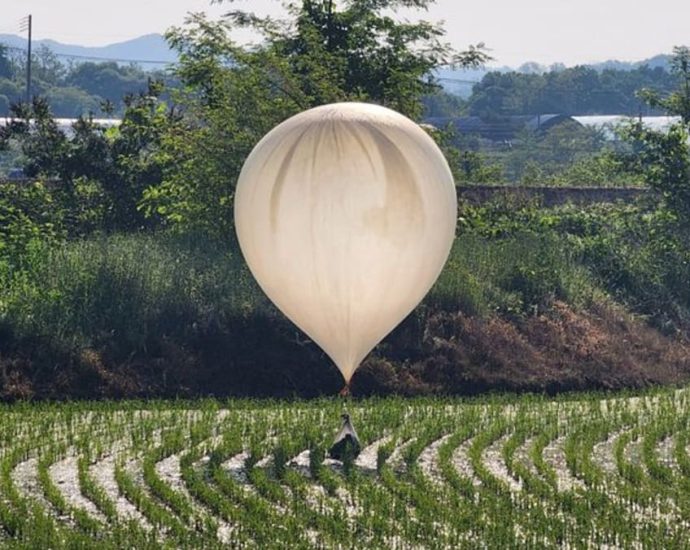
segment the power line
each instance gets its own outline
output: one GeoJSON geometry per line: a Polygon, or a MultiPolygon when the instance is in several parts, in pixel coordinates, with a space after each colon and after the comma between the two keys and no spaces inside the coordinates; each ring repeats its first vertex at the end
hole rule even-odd
{"type": "MultiPolygon", "coordinates": [[[[175,64],[175,62],[160,60],[131,59],[95,56],[62,53],[58,53],[51,50],[55,57],[80,59],[98,61],[109,61],[127,63],[152,64],[164,65],[169,64],[175,64]]],[[[26,53],[27,49],[14,46],[5,45],[6,49],[17,52],[26,53]]]]}
{"type": "MultiPolygon", "coordinates": [[[[95,61],[130,63],[164,65],[174,65],[178,62],[160,60],[121,58],[94,56],[75,54],[58,53],[53,51],[53,53],[56,57],[74,59],[79,59],[95,61]]],[[[458,84],[462,84],[473,85],[481,82],[481,80],[472,80],[444,77],[436,77],[436,80],[444,82],[450,82],[458,84]]],[[[5,45],[6,49],[17,52],[26,53],[26,49],[14,46],[5,45]]]]}
{"type": "MultiPolygon", "coordinates": [[[[174,61],[143,59],[119,58],[73,54],[59,53],[53,52],[56,57],[70,58],[100,61],[111,61],[127,63],[156,64],[164,65],[169,64],[178,64],[174,61]]],[[[436,80],[464,84],[476,84],[480,82],[480,80],[470,80],[445,77],[436,77],[436,80]]],[[[25,53],[26,49],[14,46],[5,45],[6,49],[9,50],[25,53]]]]}
{"type": "Polygon", "coordinates": [[[458,83],[465,84],[476,84],[482,81],[478,80],[466,80],[453,78],[443,77],[436,77],[436,80],[443,81],[458,83]]]}

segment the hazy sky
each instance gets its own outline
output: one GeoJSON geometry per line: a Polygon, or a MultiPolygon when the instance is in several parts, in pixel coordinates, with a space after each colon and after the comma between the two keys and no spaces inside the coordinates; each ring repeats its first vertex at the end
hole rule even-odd
{"type": "MultiPolygon", "coordinates": [[[[652,3],[636,0],[476,0],[469,2],[458,0],[439,0],[423,17],[433,21],[445,20],[448,41],[461,50],[471,43],[484,42],[490,48],[496,64],[518,65],[529,60],[544,63],[563,62],[568,65],[609,59],[638,60],[671,50],[674,45],[690,44],[690,0],[656,0],[652,3]]],[[[211,6],[210,0],[1,0],[0,33],[18,33],[19,19],[30,12],[34,17],[34,37],[85,45],[103,45],[154,32],[163,32],[168,26],[181,24],[188,11],[206,11],[216,17],[229,9],[230,3],[211,6]]],[[[280,3],[274,0],[236,0],[233,5],[263,13],[280,13],[280,3]]]]}

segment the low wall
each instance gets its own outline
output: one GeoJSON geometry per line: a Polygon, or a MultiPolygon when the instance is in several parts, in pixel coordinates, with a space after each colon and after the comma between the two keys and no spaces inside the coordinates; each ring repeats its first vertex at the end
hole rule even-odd
{"type": "Polygon", "coordinates": [[[471,204],[481,204],[499,196],[520,198],[527,200],[537,200],[544,206],[555,206],[567,203],[584,204],[621,201],[626,202],[631,202],[647,193],[648,189],[640,188],[568,187],[526,186],[503,186],[481,185],[458,186],[458,197],[471,204]]]}

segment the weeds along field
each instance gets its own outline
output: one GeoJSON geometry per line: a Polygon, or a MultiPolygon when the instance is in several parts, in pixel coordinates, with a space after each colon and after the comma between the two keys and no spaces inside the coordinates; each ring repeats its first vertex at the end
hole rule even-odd
{"type": "Polygon", "coordinates": [[[477,400],[438,399],[324,400],[297,402],[251,401],[80,403],[4,406],[0,411],[0,546],[10,548],[98,547],[103,548],[400,548],[555,547],[686,548],[690,542],[690,389],[656,391],[639,396],[574,395],[558,400],[508,396],[477,400]],[[350,412],[364,447],[358,458],[342,463],[325,457],[344,407],[350,412]]]}

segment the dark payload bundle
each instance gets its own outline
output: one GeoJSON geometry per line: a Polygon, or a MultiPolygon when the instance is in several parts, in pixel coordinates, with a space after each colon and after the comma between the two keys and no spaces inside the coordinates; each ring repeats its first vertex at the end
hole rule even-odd
{"type": "Polygon", "coordinates": [[[342,416],[343,424],[334,441],[333,445],[329,450],[329,454],[331,458],[342,461],[346,458],[353,459],[361,452],[361,446],[357,434],[350,420],[349,414],[345,413],[342,416]]]}

